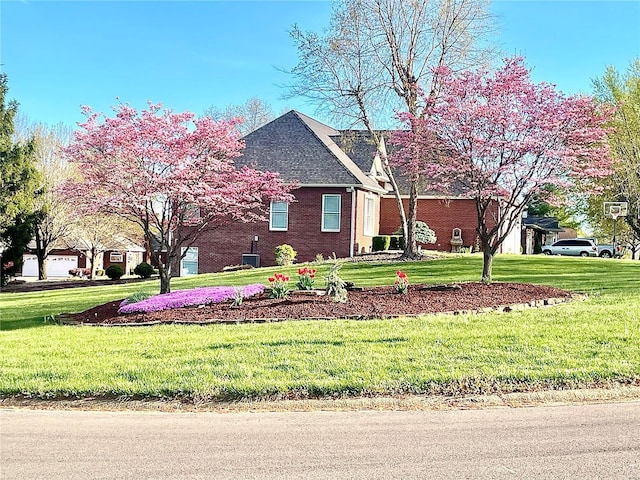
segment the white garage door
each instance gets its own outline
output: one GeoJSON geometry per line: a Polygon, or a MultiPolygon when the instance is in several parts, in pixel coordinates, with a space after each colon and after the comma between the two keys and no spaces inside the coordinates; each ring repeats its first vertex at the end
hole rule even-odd
{"type": "MultiPolygon", "coordinates": [[[[68,270],[78,267],[78,260],[77,256],[59,255],[49,255],[47,263],[47,277],[68,277],[69,275],[68,270]]],[[[38,266],[37,257],[34,255],[24,255],[23,258],[24,262],[23,267],[23,276],[28,277],[38,277],[38,266]]]]}

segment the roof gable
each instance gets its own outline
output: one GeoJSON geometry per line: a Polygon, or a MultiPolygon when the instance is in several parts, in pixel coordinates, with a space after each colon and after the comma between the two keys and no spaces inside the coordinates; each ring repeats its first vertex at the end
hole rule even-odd
{"type": "MultiPolygon", "coordinates": [[[[331,136],[332,140],[355,162],[361,170],[371,177],[384,181],[388,181],[387,175],[384,172],[380,155],[370,133],[365,130],[343,130],[337,135],[331,136]]],[[[386,132],[379,132],[382,144],[381,148],[386,155],[386,146],[384,138],[386,132]]]]}
{"type": "Polygon", "coordinates": [[[245,145],[243,155],[236,160],[236,164],[253,166],[258,169],[278,172],[285,181],[297,183],[301,185],[328,185],[355,186],[375,190],[381,190],[377,183],[366,175],[362,170],[333,140],[340,132],[307,116],[292,110],[244,137],[245,145]]]}

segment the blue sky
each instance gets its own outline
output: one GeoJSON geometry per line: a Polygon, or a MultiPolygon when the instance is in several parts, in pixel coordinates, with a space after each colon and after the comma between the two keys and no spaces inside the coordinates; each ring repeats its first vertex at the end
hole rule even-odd
{"type": "MultiPolygon", "coordinates": [[[[17,100],[23,113],[32,121],[54,124],[60,122],[73,126],[83,119],[79,107],[86,104],[106,113],[120,101],[144,109],[147,100],[160,103],[176,111],[190,110],[199,114],[207,107],[243,103],[252,96],[271,102],[276,113],[285,108],[294,108],[312,115],[315,110],[301,99],[282,100],[282,86],[291,80],[280,69],[290,69],[296,64],[296,53],[287,31],[295,22],[304,30],[320,31],[328,23],[331,7],[329,1],[89,1],[1,0],[0,5],[0,67],[9,77],[9,97],[17,100]]],[[[640,52],[640,1],[534,1],[494,1],[492,9],[499,18],[498,42],[507,55],[522,55],[533,70],[533,80],[553,83],[567,94],[590,93],[591,79],[601,75],[609,64],[623,71],[640,52]]]]}

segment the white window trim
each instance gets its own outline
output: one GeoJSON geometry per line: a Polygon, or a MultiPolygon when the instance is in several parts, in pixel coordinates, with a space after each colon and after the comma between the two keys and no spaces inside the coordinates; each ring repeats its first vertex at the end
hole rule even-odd
{"type": "Polygon", "coordinates": [[[341,226],[341,198],[342,198],[340,194],[322,194],[322,207],[321,230],[323,232],[340,232],[341,226]],[[325,214],[327,213],[336,215],[336,212],[325,212],[325,199],[328,197],[338,197],[338,213],[337,211],[338,219],[338,225],[337,229],[330,229],[325,227],[325,214]]]}
{"type": "Polygon", "coordinates": [[[273,201],[270,203],[269,224],[269,231],[288,231],[288,220],[289,214],[288,209],[289,205],[285,202],[277,202],[273,201]],[[275,212],[278,213],[285,213],[285,218],[286,220],[284,228],[280,227],[273,227],[273,207],[274,203],[284,204],[287,208],[282,212],[275,212]]]}
{"type": "Polygon", "coordinates": [[[196,268],[196,274],[186,273],[184,265],[185,259],[184,257],[180,259],[180,276],[184,276],[195,275],[198,273],[199,267],[199,250],[197,246],[196,247],[192,246],[193,247],[181,247],[181,255],[184,255],[186,250],[190,250],[194,252],[196,258],[195,262],[196,268]]]}
{"type": "Polygon", "coordinates": [[[373,237],[375,230],[375,212],[376,208],[375,201],[375,196],[370,193],[365,194],[363,214],[363,222],[364,220],[363,232],[365,236],[373,237]],[[370,222],[368,224],[367,219],[369,215],[370,222]],[[369,212],[369,204],[371,210],[369,212]]]}
{"type": "Polygon", "coordinates": [[[112,263],[120,263],[124,262],[124,253],[120,252],[111,251],[110,254],[109,262],[112,263]]]}

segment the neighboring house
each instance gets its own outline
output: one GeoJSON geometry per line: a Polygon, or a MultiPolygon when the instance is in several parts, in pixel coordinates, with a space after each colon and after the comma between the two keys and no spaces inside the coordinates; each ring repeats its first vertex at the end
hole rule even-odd
{"type": "MultiPolygon", "coordinates": [[[[73,243],[63,240],[58,240],[49,254],[47,258],[47,278],[53,278],[68,277],[70,269],[86,267],[86,257],[82,251],[76,249],[73,243]]],[[[38,262],[36,254],[36,243],[33,239],[27,246],[27,250],[23,255],[23,265],[21,274],[18,276],[27,277],[38,277],[38,262]]]]}
{"type": "MultiPolygon", "coordinates": [[[[100,270],[105,270],[112,265],[118,265],[123,268],[125,274],[131,274],[136,266],[143,261],[145,257],[146,249],[125,236],[117,235],[110,238],[106,241],[98,248],[96,247],[95,271],[100,270]]],[[[91,242],[81,238],[75,241],[76,248],[84,254],[90,257],[91,242]]]]}
{"type": "Polygon", "coordinates": [[[132,274],[136,266],[142,262],[145,254],[145,249],[136,245],[130,245],[122,247],[107,250],[100,256],[96,265],[96,269],[105,269],[112,265],[117,265],[121,266],[126,274],[132,274]]]}
{"type": "MultiPolygon", "coordinates": [[[[278,172],[285,181],[296,184],[294,203],[271,202],[267,222],[249,223],[230,223],[202,235],[188,252],[179,269],[181,275],[221,271],[224,267],[246,263],[264,266],[275,265],[274,247],[287,243],[297,250],[297,262],[313,261],[317,254],[325,256],[348,257],[371,251],[373,237],[379,234],[392,234],[401,226],[396,203],[376,149],[367,132],[350,130],[342,131],[332,128],[296,111],[290,111],[244,137],[245,147],[242,156],[235,160],[236,166],[248,165],[260,170],[278,172]]],[[[424,193],[419,199],[418,218],[428,224],[438,235],[437,244],[426,247],[451,252],[453,229],[460,229],[464,246],[475,245],[477,221],[474,201],[459,193],[447,196],[424,193]]],[[[520,253],[520,225],[505,243],[502,252],[520,253]]]]}
{"type": "MultiPolygon", "coordinates": [[[[47,278],[54,278],[69,277],[69,270],[77,268],[88,268],[89,264],[87,246],[82,240],[74,239],[59,240],[47,258],[47,278]]],[[[143,261],[145,249],[126,240],[114,238],[107,250],[99,253],[96,262],[96,269],[104,269],[113,264],[119,264],[127,274],[132,272],[136,265],[143,261]]],[[[31,241],[27,247],[27,251],[23,256],[23,267],[20,277],[38,277],[38,263],[35,251],[35,241],[31,241]]]]}
{"type": "MultiPolygon", "coordinates": [[[[522,233],[521,240],[522,250],[524,254],[537,254],[542,252],[542,246],[552,244],[558,240],[560,234],[565,230],[559,226],[558,220],[554,217],[527,216],[522,219],[522,233]]],[[[566,238],[575,238],[575,234],[571,237],[566,238]]]]}

